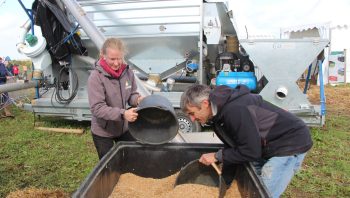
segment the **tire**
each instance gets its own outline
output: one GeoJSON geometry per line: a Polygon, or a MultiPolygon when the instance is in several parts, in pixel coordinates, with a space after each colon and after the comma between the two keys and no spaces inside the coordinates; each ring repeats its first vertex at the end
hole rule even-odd
{"type": "Polygon", "coordinates": [[[201,127],[200,123],[196,121],[194,122],[192,122],[190,118],[184,113],[179,109],[177,109],[175,110],[176,114],[179,124],[179,131],[185,133],[195,132],[199,132],[201,131],[201,127]]]}

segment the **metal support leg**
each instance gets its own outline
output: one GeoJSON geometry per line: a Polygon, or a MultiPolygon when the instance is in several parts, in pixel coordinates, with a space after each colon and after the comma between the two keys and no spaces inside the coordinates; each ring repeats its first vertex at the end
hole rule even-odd
{"type": "Polygon", "coordinates": [[[320,98],[321,110],[321,114],[322,116],[326,115],[326,107],[325,98],[326,100],[325,96],[324,87],[323,78],[322,65],[322,61],[319,60],[318,62],[319,70],[320,87],[320,98]]]}
{"type": "Polygon", "coordinates": [[[312,64],[311,63],[308,69],[307,77],[305,81],[305,85],[303,93],[306,94],[308,88],[309,80],[311,73],[312,64]]]}

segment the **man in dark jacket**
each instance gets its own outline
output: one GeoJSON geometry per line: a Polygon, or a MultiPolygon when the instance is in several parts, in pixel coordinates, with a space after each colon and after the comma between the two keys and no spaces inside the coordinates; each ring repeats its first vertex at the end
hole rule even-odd
{"type": "Polygon", "coordinates": [[[0,57],[0,85],[5,84],[6,84],[7,78],[8,74],[7,76],[7,71],[6,67],[3,62],[2,57],[0,57]]]}
{"type": "Polygon", "coordinates": [[[212,90],[208,86],[202,85],[193,85],[184,92],[181,98],[181,107],[184,112],[188,114],[193,121],[196,120],[203,124],[208,123],[213,124],[215,132],[224,144],[224,148],[215,153],[211,153],[203,154],[199,161],[204,164],[209,165],[218,161],[223,163],[223,174],[233,171],[228,168],[234,165],[248,162],[253,162],[257,172],[273,197],[278,197],[283,193],[296,171],[300,168],[307,151],[312,147],[312,142],[309,129],[302,120],[298,118],[294,115],[262,99],[260,95],[250,93],[249,89],[245,86],[241,85],[234,89],[227,86],[219,86],[212,90]]]}
{"type": "MultiPolygon", "coordinates": [[[[9,117],[13,118],[14,117],[10,110],[10,105],[9,96],[7,92],[3,92],[5,93],[0,93],[0,109],[1,111],[3,110],[4,112],[0,112],[0,118],[9,117]]],[[[4,84],[6,84],[9,73],[6,68],[5,63],[4,65],[3,60],[0,56],[0,86],[4,84]]]]}

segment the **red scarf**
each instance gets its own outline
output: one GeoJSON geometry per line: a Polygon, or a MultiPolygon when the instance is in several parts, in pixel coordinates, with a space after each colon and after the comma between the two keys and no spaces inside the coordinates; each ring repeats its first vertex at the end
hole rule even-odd
{"type": "Polygon", "coordinates": [[[102,57],[99,61],[100,66],[109,74],[114,78],[118,78],[120,77],[122,73],[125,69],[127,65],[126,64],[122,64],[118,70],[113,70],[103,58],[102,57]]]}

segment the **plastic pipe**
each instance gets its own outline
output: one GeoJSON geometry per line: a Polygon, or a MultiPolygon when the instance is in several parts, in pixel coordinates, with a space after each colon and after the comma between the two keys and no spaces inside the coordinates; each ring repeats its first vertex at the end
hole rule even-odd
{"type": "Polygon", "coordinates": [[[288,94],[288,89],[286,87],[282,86],[281,85],[278,89],[277,87],[276,93],[276,97],[279,99],[281,99],[281,100],[286,98],[288,94]]]}
{"type": "Polygon", "coordinates": [[[25,46],[25,39],[26,35],[28,32],[31,26],[30,20],[28,20],[21,26],[20,31],[19,38],[17,44],[16,43],[17,50],[18,52],[23,53],[22,51],[25,46]]]}
{"type": "Polygon", "coordinates": [[[13,83],[5,84],[0,86],[0,93],[15,91],[25,89],[31,88],[38,87],[38,81],[28,81],[30,82],[20,83],[13,83]]]}

